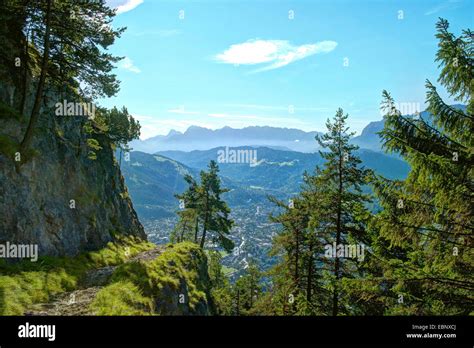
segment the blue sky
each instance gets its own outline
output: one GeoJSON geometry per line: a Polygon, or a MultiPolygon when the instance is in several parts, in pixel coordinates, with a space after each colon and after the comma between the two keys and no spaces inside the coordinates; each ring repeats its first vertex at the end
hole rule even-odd
{"type": "Polygon", "coordinates": [[[119,11],[113,26],[127,26],[127,30],[111,49],[112,54],[127,57],[117,66],[116,73],[121,81],[121,89],[117,96],[100,102],[106,106],[126,106],[142,125],[142,138],[168,133],[170,129],[185,131],[191,124],[214,129],[229,126],[236,128],[254,125],[265,125],[323,131],[326,119],[333,116],[339,106],[349,113],[349,126],[358,133],[368,122],[382,119],[379,108],[382,90],[387,89],[398,102],[423,107],[425,95],[425,78],[435,82],[438,76],[437,64],[433,61],[436,53],[435,24],[438,17],[447,18],[456,34],[474,24],[474,1],[464,0],[359,0],[292,1],[274,0],[202,0],[198,1],[108,0],[119,11]]]}

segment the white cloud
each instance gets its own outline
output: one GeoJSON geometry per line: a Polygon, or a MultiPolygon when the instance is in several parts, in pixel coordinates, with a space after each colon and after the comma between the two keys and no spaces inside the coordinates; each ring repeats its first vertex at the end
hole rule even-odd
{"type": "Polygon", "coordinates": [[[455,9],[459,7],[459,5],[458,4],[462,1],[460,0],[449,0],[447,1],[439,4],[439,5],[432,8],[424,13],[426,17],[427,16],[428,16],[439,12],[443,10],[455,9]]]}
{"type": "Polygon", "coordinates": [[[231,114],[225,113],[209,113],[208,116],[213,118],[224,119],[233,121],[237,122],[241,120],[263,121],[268,123],[273,122],[289,122],[295,124],[305,124],[305,122],[295,118],[290,118],[270,116],[270,117],[266,116],[252,115],[231,114]]]}
{"type": "Polygon", "coordinates": [[[135,66],[133,62],[129,57],[125,57],[124,59],[120,61],[119,66],[121,68],[125,70],[127,70],[134,73],[139,73],[142,71],[137,67],[135,66]]]}
{"type": "Polygon", "coordinates": [[[274,110],[290,112],[289,111],[292,106],[295,112],[316,112],[314,111],[321,112],[335,110],[335,107],[311,107],[292,105],[283,106],[271,105],[247,104],[224,104],[225,107],[229,107],[242,108],[260,110],[274,110]]]}
{"type": "Polygon", "coordinates": [[[174,109],[166,110],[170,113],[186,115],[196,115],[200,114],[199,112],[195,111],[189,111],[184,109],[184,107],[180,107],[176,109],[174,109]]]}
{"type": "Polygon", "coordinates": [[[118,14],[124,13],[132,10],[138,6],[143,3],[143,0],[106,0],[106,4],[111,8],[116,9],[118,14]]]}
{"type": "Polygon", "coordinates": [[[243,65],[253,65],[267,63],[269,64],[255,71],[256,72],[280,68],[294,62],[318,53],[326,53],[330,52],[336,48],[338,42],[332,41],[323,41],[311,44],[306,44],[299,46],[295,46],[291,44],[286,40],[263,40],[255,39],[243,43],[231,45],[228,49],[214,57],[217,61],[228,64],[243,65]]]}

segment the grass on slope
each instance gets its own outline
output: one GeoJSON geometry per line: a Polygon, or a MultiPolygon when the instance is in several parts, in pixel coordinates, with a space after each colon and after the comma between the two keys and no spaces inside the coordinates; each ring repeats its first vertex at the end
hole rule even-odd
{"type": "Polygon", "coordinates": [[[116,242],[111,242],[104,248],[99,251],[84,253],[74,257],[40,257],[37,262],[25,261],[13,264],[9,264],[0,259],[0,315],[23,315],[29,306],[35,303],[48,302],[51,296],[76,289],[82,278],[88,270],[109,266],[121,264],[131,257],[143,251],[150,250],[156,246],[152,243],[141,240],[135,237],[117,237],[116,242]]]}
{"type": "Polygon", "coordinates": [[[120,265],[114,272],[111,278],[111,284],[100,290],[91,306],[92,312],[101,315],[155,315],[164,312],[168,314],[169,310],[180,312],[193,311],[198,303],[207,303],[205,290],[207,286],[198,273],[200,267],[207,264],[207,257],[197,244],[186,242],[175,244],[169,244],[164,252],[154,260],[146,262],[132,262],[120,265]]]}

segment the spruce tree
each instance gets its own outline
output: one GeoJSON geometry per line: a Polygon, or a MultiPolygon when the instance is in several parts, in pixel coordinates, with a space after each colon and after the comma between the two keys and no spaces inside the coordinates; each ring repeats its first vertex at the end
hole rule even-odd
{"type": "Polygon", "coordinates": [[[273,287],[272,303],[276,312],[284,315],[295,314],[297,310],[296,298],[305,293],[306,290],[304,285],[305,275],[304,258],[306,238],[309,218],[309,210],[305,202],[298,196],[294,197],[287,203],[270,196],[269,200],[279,208],[279,215],[271,214],[270,221],[281,224],[282,228],[280,232],[273,238],[270,255],[280,257],[280,262],[271,269],[269,273],[272,279],[273,287]]]}
{"type": "Polygon", "coordinates": [[[208,171],[200,171],[200,183],[197,183],[189,174],[185,178],[189,186],[183,194],[175,195],[184,205],[184,209],[188,210],[188,213],[181,213],[178,225],[184,226],[186,218],[188,220],[192,214],[195,218],[194,226],[195,232],[194,241],[204,248],[207,240],[210,235],[212,241],[216,243],[225,250],[229,252],[234,248],[234,243],[228,238],[234,221],[230,217],[230,210],[227,204],[220,196],[229,190],[221,187],[221,183],[218,175],[219,169],[215,161],[211,161],[208,167],[208,171]],[[191,214],[190,210],[194,211],[191,214]]]}
{"type": "Polygon", "coordinates": [[[449,23],[441,18],[437,24],[438,52],[436,58],[441,71],[438,81],[456,101],[467,104],[467,107],[452,107],[442,100],[434,84],[426,80],[428,112],[420,115],[402,115],[390,94],[384,90],[382,107],[385,111],[385,127],[381,134],[386,150],[400,154],[410,165],[411,170],[406,180],[393,182],[379,177],[374,186],[383,209],[374,222],[374,227],[379,233],[373,260],[379,273],[374,276],[373,283],[384,284],[385,291],[376,291],[387,309],[387,313],[404,314],[470,314],[474,308],[471,295],[474,289],[472,247],[474,212],[474,143],[473,62],[473,33],[466,29],[458,38],[448,31],[449,23]]]}
{"type": "Polygon", "coordinates": [[[196,221],[197,215],[195,209],[189,208],[177,212],[178,216],[178,221],[170,236],[170,241],[173,243],[177,243],[185,241],[195,241],[196,221]]]}
{"type": "Polygon", "coordinates": [[[275,301],[281,308],[281,314],[329,314],[336,315],[340,313],[349,314],[354,312],[357,306],[349,305],[344,288],[344,280],[362,276],[362,260],[345,258],[337,249],[334,254],[327,256],[326,247],[352,245],[356,248],[365,248],[369,240],[367,233],[367,223],[370,218],[370,213],[365,206],[371,201],[362,189],[366,183],[371,172],[360,166],[361,161],[356,154],[357,147],[349,143],[351,135],[346,124],[347,117],[340,108],[332,121],[327,121],[328,132],[316,138],[322,149],[319,154],[326,161],[322,167],[316,167],[314,175],[305,174],[301,193],[288,206],[274,198],[270,199],[282,209],[281,214],[271,217],[272,221],[280,223],[284,229],[273,240],[273,255],[281,255],[281,262],[271,271],[275,301]]]}
{"type": "Polygon", "coordinates": [[[260,297],[262,292],[261,280],[262,274],[258,266],[254,260],[250,260],[248,267],[243,275],[238,278],[233,287],[233,294],[235,306],[235,314],[242,315],[250,315],[257,314],[254,308],[260,297]]]}
{"type": "Polygon", "coordinates": [[[314,186],[316,193],[312,205],[318,207],[312,217],[317,236],[325,246],[324,270],[328,283],[328,288],[331,293],[331,314],[335,316],[339,314],[350,314],[353,307],[344,297],[343,278],[353,278],[362,276],[359,271],[361,261],[354,255],[345,255],[341,252],[343,247],[350,245],[360,249],[366,248],[367,238],[367,223],[370,216],[366,206],[370,201],[370,197],[363,193],[362,188],[367,182],[370,171],[360,166],[361,162],[355,151],[359,148],[348,141],[354,133],[349,133],[349,128],[346,124],[348,115],[343,113],[343,109],[338,109],[332,121],[328,120],[326,124],[328,132],[316,138],[322,149],[319,154],[326,160],[323,167],[317,167],[314,176],[308,177],[306,181],[309,186],[314,186]],[[328,249],[332,251],[333,255],[328,255],[328,249]],[[333,250],[335,245],[338,250],[333,250]]]}

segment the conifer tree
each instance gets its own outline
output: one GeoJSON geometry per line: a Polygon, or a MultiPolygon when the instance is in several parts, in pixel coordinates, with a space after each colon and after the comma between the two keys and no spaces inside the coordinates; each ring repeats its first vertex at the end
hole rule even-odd
{"type": "MultiPolygon", "coordinates": [[[[27,150],[31,142],[39,117],[46,88],[55,88],[60,92],[64,92],[66,85],[68,90],[75,90],[80,98],[91,101],[98,97],[113,96],[118,90],[118,82],[115,75],[111,73],[114,63],[121,59],[110,54],[105,51],[123,31],[123,27],[116,30],[109,26],[116,12],[107,6],[104,0],[97,1],[51,0],[40,1],[12,0],[11,6],[14,18],[23,16],[21,23],[23,32],[30,36],[23,38],[25,48],[23,56],[23,74],[24,86],[22,99],[26,98],[26,93],[30,86],[26,85],[26,70],[38,70],[37,78],[29,82],[34,88],[33,105],[29,114],[29,121],[21,143],[21,151],[27,150]],[[29,51],[34,51],[33,56],[37,55],[36,59],[30,59],[29,51]],[[29,50],[30,44],[33,49],[29,50]]],[[[21,113],[25,111],[23,99],[20,106],[21,113]]]]}
{"type": "Polygon", "coordinates": [[[361,277],[360,260],[347,260],[338,251],[328,257],[325,253],[325,246],[338,246],[348,244],[358,244],[362,249],[368,241],[366,225],[370,217],[366,204],[370,201],[368,196],[362,192],[362,186],[366,184],[370,171],[360,167],[361,162],[355,153],[357,147],[348,143],[351,135],[346,124],[347,115],[339,108],[332,123],[329,119],[327,123],[328,133],[316,138],[322,148],[320,154],[325,161],[324,167],[316,167],[314,175],[305,174],[301,195],[294,198],[290,207],[275,199],[271,200],[284,210],[280,215],[271,217],[272,221],[282,224],[283,230],[273,241],[273,254],[282,256],[282,261],[272,271],[275,291],[278,293],[277,300],[282,307],[282,314],[328,314],[337,315],[341,312],[348,315],[354,307],[341,302],[343,287],[343,278],[361,277]]]}
{"type": "Polygon", "coordinates": [[[257,264],[254,260],[250,260],[248,267],[243,275],[238,278],[233,287],[233,294],[235,306],[235,314],[242,315],[250,315],[255,314],[255,306],[261,295],[262,291],[261,280],[262,274],[257,264]]]}
{"type": "Polygon", "coordinates": [[[232,288],[228,278],[223,272],[222,261],[222,254],[218,251],[208,251],[208,268],[211,285],[211,292],[217,315],[231,315],[233,312],[233,303],[232,288]]]}
{"type": "Polygon", "coordinates": [[[385,112],[385,126],[381,134],[387,151],[398,153],[410,164],[411,170],[405,181],[390,181],[380,177],[373,185],[384,210],[374,219],[374,227],[380,235],[375,243],[373,264],[377,263],[372,283],[384,284],[385,291],[378,291],[378,301],[384,303],[388,313],[403,314],[470,314],[474,307],[471,294],[474,289],[472,247],[474,212],[474,104],[472,100],[473,88],[473,33],[466,29],[458,38],[448,31],[449,23],[441,18],[437,24],[438,52],[436,58],[442,71],[438,80],[455,101],[467,104],[467,107],[452,107],[442,100],[435,86],[430,81],[426,82],[427,113],[419,115],[402,115],[390,94],[384,90],[382,106],[385,112]]]}
{"type": "MultiPolygon", "coordinates": [[[[220,178],[218,176],[219,169],[215,161],[211,161],[208,167],[208,171],[200,171],[200,183],[197,183],[191,176],[187,175],[185,179],[189,185],[187,190],[182,194],[175,196],[182,201],[186,210],[194,210],[195,222],[194,226],[195,230],[195,242],[200,244],[201,248],[205,248],[206,240],[210,234],[211,240],[229,252],[233,249],[234,243],[228,237],[234,221],[230,217],[230,210],[226,202],[221,198],[221,194],[228,192],[228,189],[221,188],[220,178]]],[[[185,214],[181,214],[179,224],[184,225],[184,219],[189,219],[191,212],[185,214]]]]}
{"type": "Polygon", "coordinates": [[[178,216],[178,221],[170,236],[170,241],[173,243],[177,243],[185,241],[195,241],[196,221],[196,212],[193,208],[189,208],[177,212],[178,216]]]}
{"type": "Polygon", "coordinates": [[[314,176],[307,178],[306,182],[308,186],[313,186],[316,194],[311,198],[315,200],[311,205],[319,207],[312,216],[317,236],[325,246],[324,270],[329,283],[328,288],[332,294],[331,309],[331,314],[335,316],[339,314],[350,314],[352,306],[348,305],[347,299],[343,299],[343,278],[352,278],[361,276],[358,270],[360,260],[341,253],[341,246],[351,245],[361,248],[365,248],[367,230],[366,225],[370,215],[365,205],[371,200],[361,189],[367,182],[369,171],[360,166],[361,161],[354,152],[359,148],[349,143],[350,138],[353,134],[346,125],[348,114],[344,115],[343,110],[338,109],[332,123],[329,119],[326,124],[328,132],[316,138],[322,149],[319,154],[326,160],[322,168],[317,167],[314,176]],[[328,246],[331,246],[332,256],[327,253],[328,246]],[[333,250],[335,246],[338,250],[333,250]]]}

